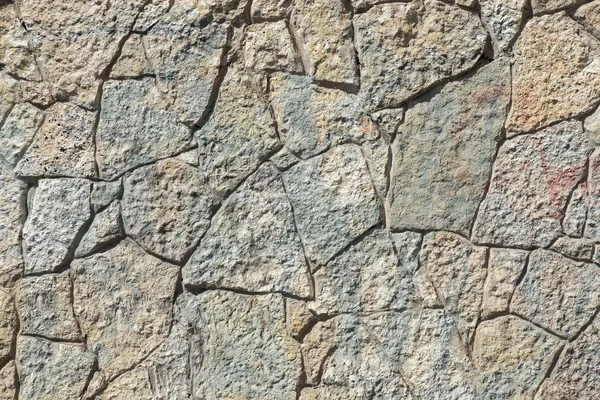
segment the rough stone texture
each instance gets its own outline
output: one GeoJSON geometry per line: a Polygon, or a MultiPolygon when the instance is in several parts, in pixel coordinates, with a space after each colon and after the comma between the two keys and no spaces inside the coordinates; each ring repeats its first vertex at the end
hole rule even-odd
{"type": "Polygon", "coordinates": [[[506,116],[510,94],[510,74],[508,60],[501,59],[481,69],[473,76],[462,81],[449,84],[427,101],[412,104],[407,111],[393,146],[392,183],[389,194],[392,228],[403,229],[448,230],[468,235],[479,204],[484,195],[491,171],[497,144],[502,137],[503,124],[506,116]]]}
{"type": "Polygon", "coordinates": [[[570,6],[575,5],[582,2],[582,0],[532,0],[531,4],[533,9],[534,15],[542,13],[546,13],[570,7],[570,6]]]}
{"type": "Polygon", "coordinates": [[[9,169],[0,164],[0,235],[2,239],[0,242],[0,285],[4,286],[11,285],[14,280],[22,274],[23,264],[21,230],[22,224],[25,219],[26,213],[25,207],[27,192],[27,185],[21,181],[17,180],[9,169]]]}
{"type": "Polygon", "coordinates": [[[289,334],[297,340],[301,340],[307,332],[317,321],[317,319],[307,306],[306,302],[293,299],[286,299],[286,321],[289,334]]]}
{"type": "Polygon", "coordinates": [[[495,54],[501,54],[509,51],[512,43],[519,33],[524,16],[526,5],[526,0],[479,0],[482,21],[484,25],[490,33],[495,54]]]}
{"type": "Polygon", "coordinates": [[[124,236],[123,228],[121,224],[121,209],[119,201],[113,202],[105,209],[96,214],[92,223],[85,234],[82,238],[75,252],[75,258],[84,257],[116,241],[124,236]]]}
{"type": "Polygon", "coordinates": [[[566,338],[573,338],[585,324],[593,317],[596,310],[600,305],[600,271],[596,265],[571,260],[551,251],[545,250],[537,250],[531,253],[526,275],[515,291],[511,304],[511,311],[518,314],[539,325],[566,338]]]}
{"type": "Polygon", "coordinates": [[[588,239],[580,239],[564,237],[560,237],[551,247],[552,250],[573,259],[591,261],[594,254],[594,242],[588,239]]]}
{"type": "Polygon", "coordinates": [[[0,131],[0,157],[13,167],[17,163],[31,142],[34,136],[44,119],[44,113],[37,108],[27,103],[18,103],[12,109],[0,131]]]}
{"type": "Polygon", "coordinates": [[[513,68],[513,97],[512,108],[507,123],[507,129],[516,132],[527,132],[541,128],[554,122],[579,115],[593,109],[600,100],[600,45],[575,22],[563,13],[558,13],[534,18],[528,22],[515,45],[515,64],[513,68]]]}
{"type": "Polygon", "coordinates": [[[15,309],[13,297],[10,293],[0,288],[0,362],[4,362],[9,356],[11,352],[13,339],[16,333],[17,325],[17,317],[15,314],[15,309]]]}
{"type": "Polygon", "coordinates": [[[117,61],[111,70],[110,75],[111,78],[123,79],[130,78],[137,78],[141,76],[150,74],[153,72],[149,63],[146,57],[141,35],[133,34],[127,39],[121,50],[121,53],[117,61]]]}
{"type": "MultiPolygon", "coordinates": [[[[584,204],[579,205],[579,219],[585,222],[583,233],[584,237],[592,239],[596,241],[600,241],[600,211],[598,207],[600,204],[600,150],[595,149],[589,159],[589,163],[587,181],[587,191],[579,195],[584,198],[580,202],[584,204]],[[587,205],[587,209],[584,215],[583,207],[587,205]]],[[[578,193],[574,193],[573,198],[578,193]]]]}
{"type": "MultiPolygon", "coordinates": [[[[562,225],[564,233],[572,237],[581,237],[583,234],[588,212],[588,189],[586,183],[582,183],[574,189],[566,209],[562,225]]],[[[591,172],[590,182],[595,175],[595,172],[591,172]]]]}
{"type": "Polygon", "coordinates": [[[257,24],[249,26],[246,31],[245,62],[246,68],[258,71],[280,71],[301,72],[302,68],[300,60],[296,53],[290,32],[285,21],[277,21],[279,22],[257,24]]]}
{"type": "Polygon", "coordinates": [[[253,22],[261,22],[267,20],[274,20],[283,19],[286,13],[291,0],[253,0],[251,6],[251,17],[253,22]]]}
{"type": "Polygon", "coordinates": [[[13,400],[16,398],[17,388],[15,383],[16,381],[16,369],[14,361],[9,361],[0,371],[0,400],[13,400]]]}
{"type": "Polygon", "coordinates": [[[575,18],[581,21],[597,33],[600,33],[600,1],[596,0],[582,6],[574,14],[575,18]]]}
{"type": "Polygon", "coordinates": [[[475,242],[520,247],[548,246],[559,236],[561,229],[561,222],[569,195],[585,174],[587,159],[590,148],[589,142],[582,132],[580,123],[573,121],[558,124],[545,129],[535,134],[519,136],[505,142],[499,151],[487,195],[480,207],[477,219],[474,225],[472,237],[475,242]]]}
{"type": "Polygon", "coordinates": [[[91,195],[91,201],[94,212],[98,213],[100,211],[104,209],[109,205],[115,200],[121,198],[122,194],[122,184],[121,179],[113,182],[109,182],[101,181],[93,183],[91,195]]]}

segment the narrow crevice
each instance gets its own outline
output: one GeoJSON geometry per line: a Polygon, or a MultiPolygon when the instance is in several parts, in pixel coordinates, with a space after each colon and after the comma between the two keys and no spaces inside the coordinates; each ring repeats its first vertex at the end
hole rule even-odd
{"type": "Polygon", "coordinates": [[[55,343],[83,345],[83,342],[79,340],[73,339],[68,339],[49,337],[44,335],[31,333],[20,333],[20,336],[25,337],[30,337],[44,340],[55,343]]]}
{"type": "Polygon", "coordinates": [[[286,298],[302,301],[309,301],[312,299],[303,297],[284,291],[277,290],[263,291],[253,291],[243,288],[227,287],[223,287],[216,285],[202,285],[184,284],[185,291],[193,295],[197,296],[207,292],[220,291],[228,292],[248,296],[265,296],[271,294],[278,294],[286,298]]]}
{"type": "Polygon", "coordinates": [[[568,341],[569,339],[568,338],[549,329],[544,327],[536,322],[526,318],[526,317],[518,313],[511,309],[510,311],[510,315],[517,317],[535,326],[546,333],[559,339],[563,341],[568,341]]]}
{"type": "Polygon", "coordinates": [[[550,365],[547,370],[543,378],[536,389],[532,398],[537,399],[540,391],[544,383],[551,375],[557,366],[561,356],[567,346],[563,343],[556,351],[552,357],[550,365]]]}
{"type": "Polygon", "coordinates": [[[310,61],[310,57],[305,48],[303,39],[297,31],[295,26],[294,19],[295,17],[293,8],[286,17],[286,24],[289,32],[292,39],[292,44],[294,49],[300,60],[302,67],[304,75],[308,75],[310,76],[314,75],[314,67],[310,61]]]}
{"type": "MultiPolygon", "coordinates": [[[[474,344],[475,340],[476,332],[479,326],[483,319],[482,316],[482,309],[484,297],[482,290],[482,295],[480,296],[479,303],[477,309],[477,317],[476,322],[470,337],[469,338],[468,347],[467,345],[469,355],[473,355],[474,344]]],[[[490,258],[491,250],[490,248],[486,248],[486,253],[484,265],[485,272],[485,276],[483,280],[485,287],[485,283],[489,275],[490,258]]]]}
{"type": "Polygon", "coordinates": [[[334,90],[338,90],[350,94],[357,95],[359,91],[359,86],[352,84],[341,82],[337,82],[325,80],[316,80],[312,81],[318,86],[327,89],[334,90]]]}
{"type": "Polygon", "coordinates": [[[96,373],[100,371],[99,366],[98,359],[95,355],[93,364],[84,386],[80,394],[79,395],[80,399],[83,399],[96,373]]]}
{"type": "Polygon", "coordinates": [[[528,253],[526,256],[524,265],[520,274],[515,283],[512,291],[509,297],[508,305],[508,309],[510,310],[512,303],[513,298],[516,291],[523,281],[528,273],[530,258],[531,253],[528,253]]]}
{"type": "Polygon", "coordinates": [[[374,2],[354,10],[354,15],[359,15],[368,12],[371,8],[382,5],[387,4],[395,4],[393,3],[407,4],[411,2],[413,0],[383,0],[375,2],[374,2]]]}
{"type": "Polygon", "coordinates": [[[596,308],[596,309],[592,316],[579,330],[570,340],[569,338],[569,342],[575,342],[594,322],[598,316],[600,312],[600,306],[596,308]]]}
{"type": "Polygon", "coordinates": [[[182,263],[165,257],[149,249],[145,246],[140,243],[130,235],[126,235],[127,239],[132,241],[133,242],[146,253],[151,256],[160,260],[165,263],[178,267],[182,267],[182,263]]]}
{"type": "MultiPolygon", "coordinates": [[[[564,225],[569,205],[573,199],[574,194],[580,186],[587,183],[590,170],[590,158],[593,154],[589,154],[584,165],[583,172],[581,177],[574,185],[571,189],[566,199],[562,209],[560,213],[560,221],[559,221],[561,229],[564,233],[564,225]]],[[[587,220],[587,208],[586,211],[586,215],[584,220],[587,220]]],[[[585,223],[584,226],[585,229],[585,223]]]]}
{"type": "Polygon", "coordinates": [[[87,336],[84,332],[81,326],[78,316],[75,311],[75,295],[74,293],[75,289],[75,285],[72,274],[68,275],[70,285],[69,290],[69,301],[70,311],[73,318],[75,322],[79,337],[83,343],[85,348],[88,349],[87,336]]]}
{"type": "Polygon", "coordinates": [[[380,213],[379,219],[386,227],[387,225],[388,218],[387,201],[386,197],[381,193],[375,182],[374,175],[374,170],[373,166],[372,153],[369,149],[365,148],[365,144],[359,147],[359,148],[363,157],[375,195],[379,203],[380,213]]]}

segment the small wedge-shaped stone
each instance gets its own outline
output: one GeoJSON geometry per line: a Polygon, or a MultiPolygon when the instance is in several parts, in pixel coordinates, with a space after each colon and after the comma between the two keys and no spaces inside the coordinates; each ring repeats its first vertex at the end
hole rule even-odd
{"type": "Polygon", "coordinates": [[[446,232],[438,232],[429,234],[424,237],[420,259],[421,267],[431,283],[435,286],[436,291],[446,310],[455,320],[460,335],[465,345],[469,343],[476,327],[483,295],[483,290],[487,272],[486,267],[486,256],[487,252],[485,248],[474,246],[465,239],[455,234],[446,232]]]}
{"type": "Polygon", "coordinates": [[[353,145],[342,145],[334,148],[325,154],[297,164],[284,174],[284,179],[297,221],[298,229],[310,261],[322,266],[337,253],[369,229],[380,222],[380,207],[363,157],[359,148],[353,145]]]}
{"type": "Polygon", "coordinates": [[[570,194],[585,174],[587,158],[592,146],[582,132],[580,123],[574,121],[561,123],[547,128],[535,134],[519,136],[505,142],[500,149],[495,164],[489,190],[486,197],[482,203],[473,229],[472,240],[476,243],[489,243],[504,246],[523,247],[548,246],[560,235],[563,213],[570,194]]]}
{"type": "Polygon", "coordinates": [[[484,321],[478,326],[473,347],[473,357],[475,365],[481,373],[482,399],[486,400],[507,399],[531,399],[545,376],[546,371],[550,368],[553,358],[562,345],[560,340],[529,323],[519,318],[510,315],[500,317],[490,321],[484,321]]]}
{"type": "Polygon", "coordinates": [[[40,180],[39,185],[36,189],[32,205],[27,220],[24,225],[23,232],[25,263],[25,274],[45,272],[52,272],[63,265],[74,250],[75,241],[81,230],[89,220],[91,215],[90,199],[91,187],[91,182],[81,179],[61,179],[40,180]]]}
{"type": "Polygon", "coordinates": [[[199,327],[203,358],[200,369],[193,379],[197,384],[193,394],[197,398],[207,399],[292,400],[296,399],[296,387],[302,373],[300,347],[298,343],[287,334],[285,319],[285,308],[283,296],[277,295],[249,296],[223,291],[208,291],[198,296],[197,305],[202,321],[199,327]]]}
{"type": "Polygon", "coordinates": [[[585,239],[565,237],[559,237],[553,244],[550,249],[567,257],[583,261],[592,261],[594,253],[594,242],[589,239],[585,239]]]}
{"type": "Polygon", "coordinates": [[[137,34],[132,34],[123,45],[119,58],[111,70],[110,77],[119,79],[136,78],[149,74],[153,72],[146,58],[141,36],[137,34]]]}
{"type": "Polygon", "coordinates": [[[0,400],[16,400],[17,387],[16,382],[17,378],[16,371],[16,367],[14,361],[10,360],[0,371],[0,400]]]}
{"type": "Polygon", "coordinates": [[[309,307],[318,314],[322,315],[357,312],[371,312],[389,310],[398,310],[410,307],[412,302],[413,290],[409,272],[404,266],[400,264],[388,235],[385,231],[375,230],[360,241],[330,261],[314,274],[315,288],[315,301],[309,303],[309,307]]]}
{"type": "Polygon", "coordinates": [[[288,331],[292,337],[299,341],[302,340],[308,329],[312,328],[312,327],[317,320],[316,316],[310,311],[305,301],[288,298],[286,300],[286,320],[288,331]]]}
{"type": "Polygon", "coordinates": [[[309,157],[322,152],[334,144],[347,141],[360,142],[377,138],[377,129],[367,116],[363,113],[356,95],[333,89],[327,89],[315,86],[309,77],[295,75],[277,74],[271,80],[271,98],[280,133],[287,147],[293,152],[302,157],[309,157]]]}
{"type": "Polygon", "coordinates": [[[402,3],[377,5],[355,18],[357,50],[361,68],[361,86],[362,96],[370,109],[374,109],[398,106],[441,81],[464,72],[473,67],[482,54],[487,35],[476,13],[436,0],[419,0],[408,4],[402,3]]]}
{"type": "Polygon", "coordinates": [[[80,242],[75,252],[75,258],[84,257],[111,243],[116,241],[124,236],[123,228],[121,225],[121,214],[120,203],[114,200],[107,208],[96,214],[92,223],[80,242]]]}
{"type": "Polygon", "coordinates": [[[198,142],[199,168],[207,177],[210,185],[216,193],[224,197],[257,168],[261,162],[278,149],[280,145],[270,109],[261,88],[265,81],[263,76],[249,74],[243,71],[230,68],[221,86],[215,109],[210,119],[204,127],[195,134],[198,142]]]}
{"type": "MultiPolygon", "coordinates": [[[[562,222],[563,231],[567,235],[573,237],[581,237],[583,234],[588,212],[588,185],[586,181],[575,188],[572,194],[566,209],[565,216],[562,222]]],[[[594,169],[590,169],[588,173],[588,180],[592,186],[596,175],[599,171],[595,171],[594,169]]]]}
{"type": "Polygon", "coordinates": [[[252,22],[255,23],[264,21],[269,20],[278,20],[284,18],[289,5],[292,0],[253,0],[251,4],[251,14],[252,22]]]}
{"type": "Polygon", "coordinates": [[[144,248],[162,257],[179,262],[186,257],[209,227],[211,216],[218,203],[199,170],[183,162],[171,158],[136,170],[125,178],[122,209],[125,232],[144,248]]]}
{"type": "Polygon", "coordinates": [[[426,102],[415,103],[406,113],[404,123],[399,127],[398,135],[393,145],[392,183],[389,194],[391,211],[391,224],[393,228],[404,229],[448,230],[468,235],[480,203],[483,198],[490,175],[497,145],[501,139],[510,97],[510,73],[508,60],[501,59],[482,68],[474,75],[462,81],[450,83],[426,102]]]}
{"type": "Polygon", "coordinates": [[[92,369],[95,357],[93,353],[86,350],[84,346],[79,344],[54,342],[44,339],[26,336],[20,336],[17,342],[16,364],[20,382],[19,389],[19,398],[31,400],[78,399],[84,388],[92,369]]]}
{"type": "Polygon", "coordinates": [[[8,115],[17,101],[20,100],[19,87],[19,82],[14,79],[6,73],[0,70],[0,120],[4,120],[8,115]]]}
{"type": "Polygon", "coordinates": [[[246,42],[244,55],[246,68],[257,71],[271,71],[275,70],[280,71],[301,72],[302,68],[299,57],[296,54],[292,38],[285,21],[279,21],[271,23],[254,24],[247,27],[246,32],[246,42]]]}
{"type": "Polygon", "coordinates": [[[292,210],[280,176],[274,166],[267,164],[263,166],[230,196],[212,220],[210,228],[201,241],[199,246],[183,270],[184,283],[191,286],[238,289],[253,292],[282,292],[305,298],[310,296],[310,278],[299,238],[294,225],[292,210]]]}
{"type": "Polygon", "coordinates": [[[146,78],[142,80],[110,81],[104,84],[102,98],[102,107],[96,135],[98,167],[102,179],[111,180],[133,168],[156,160],[174,155],[188,148],[192,137],[190,129],[177,121],[175,115],[168,111],[152,78],[146,78]]]}
{"type": "Polygon", "coordinates": [[[87,258],[73,261],[71,265],[74,284],[73,300],[75,312],[90,349],[98,355],[98,365],[107,380],[137,364],[162,342],[168,334],[171,323],[172,304],[179,268],[163,262],[149,255],[127,238],[110,250],[87,258]]]}
{"type": "Polygon", "coordinates": [[[4,289],[0,289],[0,363],[2,363],[9,357],[11,353],[13,340],[17,329],[17,317],[15,313],[15,307],[12,294],[4,289]]]}
{"type": "Polygon", "coordinates": [[[528,22],[515,45],[516,60],[513,70],[513,96],[511,112],[507,121],[507,130],[515,132],[529,132],[546,126],[554,122],[576,116],[591,110],[600,102],[600,44],[564,13],[560,13],[534,18],[528,22]]]}
{"type": "Polygon", "coordinates": [[[540,249],[531,253],[526,276],[516,289],[511,304],[511,311],[523,316],[527,319],[549,330],[567,338],[572,338],[592,317],[600,304],[600,270],[593,264],[574,261],[551,251],[540,249]]]}
{"type": "Polygon", "coordinates": [[[90,112],[68,103],[57,103],[45,111],[45,119],[42,125],[37,131],[34,138],[15,168],[15,175],[20,176],[48,177],[57,176],[81,177],[83,178],[96,177],[94,154],[94,143],[93,132],[96,113],[90,112]]]}
{"type": "Polygon", "coordinates": [[[561,9],[567,8],[582,2],[582,0],[531,0],[531,7],[532,5],[534,16],[542,13],[546,13],[554,11],[561,9]]]}
{"type": "Polygon", "coordinates": [[[104,209],[114,201],[122,197],[122,183],[121,179],[116,181],[110,182],[101,181],[95,182],[93,184],[91,195],[91,203],[95,213],[97,213],[104,209]]]}
{"type": "Polygon", "coordinates": [[[27,185],[23,182],[15,178],[13,174],[10,170],[0,163],[0,236],[3,240],[0,240],[0,286],[9,286],[22,274],[23,264],[22,251],[21,246],[22,242],[20,233],[26,213],[25,208],[27,189],[27,185]]]}
{"type": "Polygon", "coordinates": [[[20,330],[21,335],[26,334],[43,336],[51,339],[74,340],[80,339],[80,333],[75,319],[71,302],[71,291],[72,285],[67,272],[57,275],[45,275],[37,277],[27,277],[20,280],[17,287],[16,296],[17,307],[19,312],[20,330]]]}
{"type": "Polygon", "coordinates": [[[13,108],[2,126],[0,130],[0,156],[13,167],[17,163],[34,137],[35,134],[42,123],[45,114],[37,108],[27,103],[18,103],[13,108]]]}
{"type": "Polygon", "coordinates": [[[479,0],[482,22],[490,32],[495,54],[502,54],[510,50],[512,42],[520,32],[521,28],[521,24],[524,17],[526,5],[526,0],[479,0]]]}
{"type": "Polygon", "coordinates": [[[291,17],[291,21],[300,40],[301,45],[307,53],[309,73],[314,76],[316,80],[351,85],[358,85],[356,57],[353,41],[352,11],[343,0],[307,0],[295,2],[291,17]]]}

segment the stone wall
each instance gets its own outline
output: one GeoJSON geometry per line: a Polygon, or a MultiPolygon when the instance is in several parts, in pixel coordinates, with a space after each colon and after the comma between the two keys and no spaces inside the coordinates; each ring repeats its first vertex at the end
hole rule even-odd
{"type": "Polygon", "coordinates": [[[600,400],[600,175],[600,4],[600,0],[411,0],[0,0],[0,400],[476,400],[600,400]]]}

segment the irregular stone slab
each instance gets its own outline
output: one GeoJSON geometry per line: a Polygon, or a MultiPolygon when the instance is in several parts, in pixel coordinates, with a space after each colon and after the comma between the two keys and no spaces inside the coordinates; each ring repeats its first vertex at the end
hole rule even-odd
{"type": "MultiPolygon", "coordinates": [[[[600,241],[600,210],[597,209],[600,204],[600,150],[596,149],[589,158],[589,164],[586,191],[581,194],[581,196],[588,196],[581,201],[581,203],[585,203],[579,206],[581,209],[579,218],[584,220],[585,225],[583,235],[584,237],[592,239],[596,241],[600,241]],[[587,206],[587,208],[584,215],[583,206],[587,206]]],[[[576,193],[574,193],[572,197],[574,197],[576,193]]]]}
{"type": "Polygon", "coordinates": [[[413,290],[409,272],[399,262],[388,234],[381,230],[375,230],[322,267],[313,274],[315,286],[315,301],[309,302],[309,308],[319,315],[329,315],[341,313],[364,312],[371,312],[389,310],[401,310],[412,306],[413,290]]]}
{"type": "Polygon", "coordinates": [[[18,15],[15,5],[10,3],[0,5],[0,64],[3,65],[3,71],[19,78],[31,80],[40,80],[41,76],[35,62],[33,55],[30,50],[26,31],[20,21],[18,15]]]}
{"type": "Polygon", "coordinates": [[[251,5],[251,18],[253,23],[283,19],[285,16],[291,0],[254,0],[251,5]]]}
{"type": "Polygon", "coordinates": [[[342,145],[334,148],[325,154],[297,164],[284,174],[284,179],[294,211],[298,229],[304,245],[307,256],[311,262],[322,266],[337,253],[373,226],[380,222],[380,207],[372,185],[366,165],[359,148],[353,145],[342,145]]]}
{"type": "Polygon", "coordinates": [[[600,144],[600,107],[594,113],[587,117],[584,121],[584,129],[589,135],[592,142],[597,145],[600,144]]]}
{"type": "Polygon", "coordinates": [[[198,4],[193,0],[176,1],[173,6],[143,38],[144,48],[160,84],[161,89],[181,121],[189,125],[194,124],[200,120],[206,108],[221,62],[222,53],[227,41],[227,24],[220,18],[216,18],[211,8],[226,3],[218,2],[198,4]]]}
{"type": "Polygon", "coordinates": [[[17,287],[16,296],[16,303],[19,311],[20,335],[38,335],[52,339],[77,340],[81,338],[78,326],[74,316],[71,301],[71,292],[72,286],[68,272],[57,275],[46,275],[35,277],[27,277],[20,280],[17,287]]]}
{"type": "Polygon", "coordinates": [[[25,257],[25,274],[55,271],[65,263],[75,250],[76,240],[91,216],[90,198],[91,188],[91,182],[81,179],[62,179],[40,180],[26,221],[23,228],[24,253],[25,257]]]}
{"type": "Polygon", "coordinates": [[[279,71],[302,72],[302,66],[300,60],[295,51],[292,38],[285,21],[277,21],[279,22],[257,24],[249,25],[246,29],[246,43],[244,51],[245,65],[247,69],[258,71],[279,71]]]}
{"type": "Polygon", "coordinates": [[[98,355],[98,365],[107,380],[137,364],[163,341],[168,334],[171,323],[172,303],[179,271],[177,267],[163,262],[149,255],[130,240],[124,240],[115,247],[105,252],[83,259],[74,260],[71,265],[74,289],[73,293],[74,309],[89,348],[98,355]]]}
{"type": "Polygon", "coordinates": [[[348,141],[361,142],[365,140],[377,138],[377,129],[363,112],[356,96],[339,90],[321,88],[313,85],[310,77],[295,75],[277,74],[271,80],[271,98],[280,133],[287,147],[294,153],[305,158],[321,153],[332,145],[348,141]]]}
{"type": "Polygon", "coordinates": [[[445,309],[453,318],[464,344],[468,345],[474,332],[480,312],[480,307],[483,296],[483,290],[487,272],[486,267],[487,248],[474,246],[465,239],[455,234],[447,232],[436,232],[425,235],[420,256],[421,268],[433,285],[445,309]]]}
{"type": "Polygon", "coordinates": [[[377,109],[398,106],[445,79],[462,73],[473,67],[482,54],[487,35],[476,14],[436,0],[426,0],[407,3],[377,5],[355,18],[357,50],[361,68],[361,89],[362,97],[370,109],[377,109]],[[422,51],[425,46],[429,51],[422,51]]]}
{"type": "Polygon", "coordinates": [[[13,297],[9,292],[4,289],[0,289],[0,362],[4,362],[11,354],[13,339],[17,332],[17,318],[15,314],[15,306],[13,301],[13,297]]]}
{"type": "Polygon", "coordinates": [[[144,75],[150,74],[153,72],[146,58],[141,35],[131,34],[123,45],[120,55],[110,72],[110,77],[114,79],[138,78],[144,75]]]}
{"type": "Polygon", "coordinates": [[[162,257],[179,262],[185,258],[210,226],[210,218],[218,203],[199,170],[175,159],[167,159],[136,170],[125,178],[122,210],[125,232],[145,248],[162,257]]]}
{"type": "Polygon", "coordinates": [[[288,298],[286,300],[286,321],[289,334],[297,340],[301,342],[308,329],[311,329],[313,324],[317,322],[316,316],[310,312],[306,302],[288,298]]]}
{"type": "Polygon", "coordinates": [[[119,201],[114,201],[107,208],[96,214],[92,223],[80,242],[75,252],[75,257],[78,258],[84,257],[116,241],[124,236],[124,232],[121,223],[121,209],[119,201]]]}
{"type": "Polygon", "coordinates": [[[525,0],[479,0],[482,21],[484,25],[490,33],[495,54],[502,54],[509,51],[514,40],[520,32],[522,23],[527,5],[525,0]]]}
{"type": "Polygon", "coordinates": [[[296,400],[296,387],[302,373],[299,343],[287,335],[285,320],[285,307],[283,298],[279,295],[249,296],[223,291],[208,291],[198,296],[197,306],[203,321],[200,331],[202,347],[204,357],[200,369],[194,379],[197,384],[193,394],[199,398],[230,398],[276,400],[296,400]]]}
{"type": "Polygon", "coordinates": [[[547,128],[535,134],[520,136],[505,142],[498,152],[488,193],[481,205],[473,228],[472,239],[475,243],[489,243],[505,246],[530,248],[537,246],[548,246],[560,235],[563,213],[570,194],[581,180],[585,172],[588,153],[592,150],[590,144],[583,134],[580,123],[574,121],[561,123],[547,128]]]}
{"type": "Polygon", "coordinates": [[[23,273],[23,266],[21,230],[26,214],[25,208],[27,192],[27,185],[23,182],[15,178],[12,172],[0,163],[0,237],[3,237],[0,241],[0,286],[12,286],[13,282],[23,273]]]}
{"type": "Polygon", "coordinates": [[[594,242],[588,239],[580,239],[565,237],[560,237],[551,247],[552,250],[573,259],[585,261],[591,261],[594,254],[594,242]]]}
{"type": "Polygon", "coordinates": [[[175,115],[168,111],[152,78],[146,78],[142,80],[110,81],[103,85],[102,104],[96,137],[97,145],[97,155],[99,172],[102,179],[111,180],[136,167],[156,160],[174,155],[189,147],[192,135],[190,130],[185,126],[177,121],[175,115]]]}
{"type": "Polygon", "coordinates": [[[19,82],[14,79],[4,72],[0,72],[0,121],[5,120],[7,116],[10,112],[16,102],[20,99],[19,90],[19,82]]]}
{"type": "Polygon", "coordinates": [[[86,111],[79,107],[66,103],[56,103],[45,111],[46,116],[42,125],[37,131],[34,138],[15,168],[15,174],[19,176],[46,177],[63,176],[89,178],[97,176],[94,155],[94,145],[93,130],[96,117],[96,113],[86,111]]]}
{"type": "Polygon", "coordinates": [[[392,147],[393,151],[392,181],[389,194],[392,228],[403,229],[448,230],[468,235],[480,203],[483,198],[490,175],[497,145],[501,138],[510,98],[510,72],[508,60],[501,59],[482,68],[474,75],[462,81],[450,83],[426,102],[415,103],[406,111],[404,124],[400,126],[398,136],[392,147]]]}
{"type": "Polygon", "coordinates": [[[34,337],[20,336],[17,342],[16,364],[20,381],[19,390],[19,398],[36,400],[49,399],[78,399],[84,388],[92,369],[95,357],[93,353],[85,350],[84,346],[79,344],[54,342],[34,337]]]}
{"type": "Polygon", "coordinates": [[[424,309],[413,318],[408,338],[404,346],[405,359],[400,372],[411,389],[415,399],[479,400],[474,376],[475,370],[464,350],[463,344],[453,327],[452,319],[441,310],[424,309]]]}
{"type": "Polygon", "coordinates": [[[564,257],[551,251],[542,249],[531,252],[527,273],[515,291],[511,304],[511,311],[563,337],[572,338],[592,317],[600,304],[600,272],[594,264],[578,262],[564,257]]]}
{"type": "MultiPolygon", "coordinates": [[[[583,234],[588,211],[588,184],[585,182],[577,186],[572,193],[565,214],[562,224],[564,233],[572,237],[581,237],[583,234]]],[[[591,176],[587,180],[592,181],[595,171],[592,170],[587,173],[591,176]]]]}
{"type": "Polygon", "coordinates": [[[515,64],[513,70],[513,87],[512,108],[507,123],[507,130],[515,132],[529,132],[546,126],[554,122],[573,117],[592,110],[600,100],[600,45],[575,22],[563,13],[535,17],[528,22],[515,45],[515,64]]]}
{"type": "Polygon", "coordinates": [[[266,159],[280,147],[275,125],[265,94],[261,88],[266,81],[264,76],[249,74],[230,67],[221,88],[214,111],[209,121],[196,135],[199,157],[199,169],[205,173],[211,186],[219,196],[224,197],[232,191],[266,159]]]}
{"type": "Polygon", "coordinates": [[[405,231],[407,232],[390,233],[400,264],[406,270],[412,275],[419,269],[419,254],[421,247],[422,239],[423,239],[421,234],[417,232],[405,231]]]}
{"type": "Polygon", "coordinates": [[[534,16],[542,13],[546,13],[570,7],[570,6],[575,5],[582,2],[582,0],[532,0],[531,7],[532,5],[534,16]]]}
{"type": "Polygon", "coordinates": [[[199,163],[198,162],[198,153],[196,148],[192,148],[191,150],[183,152],[173,158],[188,164],[195,167],[198,167],[199,163]]]}
{"type": "Polygon", "coordinates": [[[341,0],[329,1],[325,0],[317,0],[313,1],[296,1],[290,18],[300,42],[300,46],[304,49],[308,63],[308,73],[319,81],[334,82],[349,85],[358,85],[358,70],[356,54],[353,42],[352,10],[341,0]]]}
{"type": "Polygon", "coordinates": [[[600,321],[597,317],[593,322],[581,335],[576,341],[567,345],[551,375],[545,380],[535,398],[536,400],[555,399],[592,399],[600,397],[600,321]]]}
{"type": "Polygon", "coordinates": [[[17,391],[16,384],[16,369],[14,361],[10,360],[0,371],[0,400],[15,400],[17,391]]]}
{"type": "Polygon", "coordinates": [[[522,275],[526,265],[529,253],[521,250],[511,249],[490,248],[488,261],[487,274],[483,290],[483,299],[481,307],[481,317],[486,320],[494,315],[507,312],[509,308],[509,304],[518,281],[522,275]]]}
{"type": "Polygon", "coordinates": [[[43,120],[44,114],[41,110],[27,103],[18,103],[13,108],[4,123],[0,129],[0,156],[7,162],[14,167],[26,150],[43,120]]]}
{"type": "Polygon", "coordinates": [[[502,399],[532,398],[551,365],[556,352],[561,349],[561,341],[522,319],[510,315],[500,317],[490,321],[484,321],[478,326],[473,347],[473,359],[476,366],[481,372],[482,399],[502,399]]]}
{"type": "Polygon", "coordinates": [[[256,292],[282,292],[305,298],[311,296],[311,282],[300,240],[296,231],[291,207],[286,195],[280,175],[272,165],[266,164],[244,182],[227,200],[212,220],[210,228],[187,264],[183,269],[183,280],[186,285],[208,288],[225,288],[256,292]]]}
{"type": "Polygon", "coordinates": [[[97,213],[104,209],[114,201],[121,198],[123,189],[121,179],[113,182],[106,182],[102,181],[94,182],[93,185],[91,195],[91,201],[93,209],[97,213]]]}

